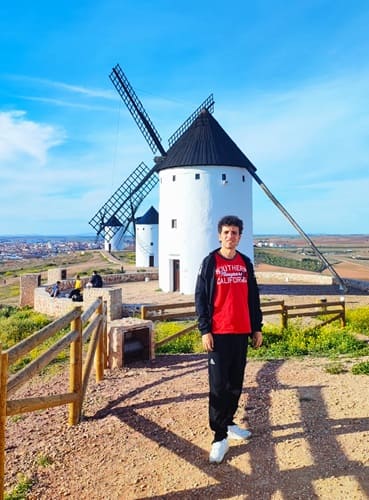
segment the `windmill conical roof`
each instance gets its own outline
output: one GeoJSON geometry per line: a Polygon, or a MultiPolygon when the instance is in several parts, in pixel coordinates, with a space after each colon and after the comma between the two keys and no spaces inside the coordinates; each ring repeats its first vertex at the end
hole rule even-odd
{"type": "Polygon", "coordinates": [[[114,215],[110,217],[106,223],[105,221],[105,227],[121,227],[122,225],[122,224],[119,220],[115,215],[114,215]]]}
{"type": "Polygon", "coordinates": [[[221,165],[226,166],[243,167],[253,173],[256,169],[243,152],[238,147],[210,113],[207,109],[204,109],[190,126],[171,147],[162,161],[157,166],[158,171],[165,169],[174,167],[203,165],[216,166],[221,165]]]}
{"type": "Polygon", "coordinates": [[[152,206],[151,207],[143,216],[137,218],[136,220],[136,224],[158,224],[159,219],[159,215],[156,209],[152,206]]]}

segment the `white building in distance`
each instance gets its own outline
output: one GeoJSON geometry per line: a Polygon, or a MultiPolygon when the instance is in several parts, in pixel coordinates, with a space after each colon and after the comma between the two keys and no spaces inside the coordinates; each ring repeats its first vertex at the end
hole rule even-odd
{"type": "Polygon", "coordinates": [[[122,225],[116,216],[112,216],[106,223],[104,229],[105,234],[104,245],[104,249],[109,252],[118,251],[122,249],[123,242],[122,235],[122,225]]]}
{"type": "Polygon", "coordinates": [[[135,242],[136,258],[136,267],[158,267],[158,228],[159,216],[157,210],[152,206],[143,216],[136,219],[135,224],[136,235],[135,236],[136,244],[135,242]]]}

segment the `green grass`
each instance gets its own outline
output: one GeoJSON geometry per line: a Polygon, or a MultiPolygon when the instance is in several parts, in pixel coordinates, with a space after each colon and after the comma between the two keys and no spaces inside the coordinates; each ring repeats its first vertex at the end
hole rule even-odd
{"type": "Polygon", "coordinates": [[[46,467],[52,464],[53,462],[52,458],[47,455],[46,455],[43,453],[39,453],[37,457],[37,463],[39,466],[46,467]]]}
{"type": "MultiPolygon", "coordinates": [[[[202,352],[202,346],[200,334],[199,334],[197,329],[194,330],[156,349],[158,354],[171,353],[195,353],[202,352]]],[[[155,325],[155,337],[156,341],[160,341],[190,326],[193,322],[189,322],[157,322],[155,325]]]]}
{"type": "MultiPolygon", "coordinates": [[[[342,356],[353,356],[357,357],[369,355],[369,347],[367,342],[356,339],[356,334],[366,332],[368,328],[369,314],[369,308],[361,308],[355,311],[351,311],[347,316],[347,327],[341,327],[338,321],[324,326],[306,329],[298,320],[291,322],[286,330],[274,325],[268,324],[263,329],[264,342],[262,347],[256,350],[251,347],[248,354],[250,358],[261,359],[270,359],[309,356],[336,358],[342,356]]],[[[159,347],[157,353],[196,353],[203,352],[200,333],[195,330],[159,347]]],[[[190,322],[164,322],[155,324],[155,333],[157,342],[170,336],[191,324],[190,322]]]]}
{"type": "Polygon", "coordinates": [[[325,371],[328,373],[333,374],[340,374],[345,373],[348,371],[347,370],[342,362],[333,362],[331,363],[325,367],[325,371]]]}
{"type": "Polygon", "coordinates": [[[18,477],[18,482],[16,486],[9,492],[4,494],[4,500],[26,500],[30,491],[32,487],[33,483],[32,479],[20,474],[18,477]]]}
{"type": "Polygon", "coordinates": [[[352,373],[356,375],[369,375],[369,361],[365,361],[367,362],[362,362],[355,364],[352,368],[352,373]]]}
{"type": "MultiPolygon", "coordinates": [[[[325,326],[306,329],[298,320],[291,322],[287,329],[282,329],[276,325],[268,324],[264,327],[263,332],[264,341],[262,347],[258,349],[249,348],[249,357],[257,359],[270,359],[309,356],[337,358],[343,356],[360,357],[369,355],[369,347],[367,342],[356,337],[357,333],[367,333],[369,317],[369,308],[361,308],[348,312],[346,328],[341,327],[338,321],[325,326]]],[[[20,308],[8,306],[0,308],[0,341],[6,349],[39,330],[52,320],[48,317],[29,308],[20,308]]],[[[196,328],[190,332],[163,345],[157,349],[157,354],[168,353],[178,354],[183,353],[199,353],[203,352],[201,337],[196,328]]],[[[194,322],[191,321],[175,322],[157,322],[154,327],[156,342],[160,341],[186,328],[194,322]]],[[[11,367],[12,372],[18,370],[37,357],[67,331],[62,331],[55,335],[41,346],[37,347],[16,364],[11,367]]],[[[66,351],[59,354],[47,370],[58,368],[69,357],[66,351]]]]}
{"type": "Polygon", "coordinates": [[[11,284],[9,285],[5,285],[0,288],[0,303],[10,298],[17,297],[19,296],[20,290],[19,284],[11,284]]]}
{"type": "MultiPolygon", "coordinates": [[[[0,307],[0,341],[4,350],[8,349],[41,329],[52,321],[49,317],[41,313],[36,312],[32,309],[28,307],[21,308],[12,306],[0,307]]],[[[10,372],[14,373],[18,371],[35,359],[42,353],[52,346],[59,338],[66,334],[67,330],[62,330],[40,345],[35,348],[10,367],[10,372]]],[[[44,371],[48,373],[58,369],[68,357],[67,351],[62,351],[48,366],[44,371]]]]}
{"type": "Polygon", "coordinates": [[[369,333],[369,307],[359,307],[359,308],[347,310],[346,313],[346,320],[352,330],[364,334],[369,333]]]}

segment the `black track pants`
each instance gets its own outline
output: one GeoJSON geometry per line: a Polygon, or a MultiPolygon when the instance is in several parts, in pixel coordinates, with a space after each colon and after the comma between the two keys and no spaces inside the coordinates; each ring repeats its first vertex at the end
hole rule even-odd
{"type": "Polygon", "coordinates": [[[234,415],[237,409],[239,400],[242,390],[247,353],[248,341],[249,335],[243,334],[214,334],[214,351],[208,353],[209,393],[209,419],[210,427],[215,433],[213,442],[222,440],[227,437],[227,426],[232,424],[234,415]]]}

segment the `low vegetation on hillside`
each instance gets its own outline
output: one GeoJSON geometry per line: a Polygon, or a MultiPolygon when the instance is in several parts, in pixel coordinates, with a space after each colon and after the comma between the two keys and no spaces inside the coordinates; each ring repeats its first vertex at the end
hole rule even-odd
{"type": "Polygon", "coordinates": [[[255,263],[259,265],[263,263],[279,267],[316,272],[322,272],[324,269],[324,265],[319,259],[312,257],[303,257],[288,253],[284,251],[272,249],[265,250],[256,248],[255,251],[255,263]]]}
{"type": "MultiPolygon", "coordinates": [[[[369,307],[364,307],[347,311],[347,324],[342,328],[338,322],[320,327],[306,328],[297,318],[286,330],[274,325],[268,324],[264,327],[264,342],[262,347],[257,350],[249,348],[249,358],[267,359],[283,358],[301,356],[322,356],[334,358],[342,356],[358,357],[369,356],[369,307]],[[357,334],[368,335],[368,340],[358,338],[357,334]]],[[[190,353],[203,352],[199,332],[195,330],[162,346],[158,349],[158,353],[190,353]]],[[[183,323],[164,322],[155,324],[156,341],[169,337],[185,327],[183,323]]]]}
{"type": "MultiPolygon", "coordinates": [[[[338,321],[321,327],[317,326],[309,328],[305,326],[297,319],[284,329],[276,325],[268,324],[264,327],[264,344],[259,350],[249,349],[249,357],[261,359],[283,358],[297,356],[327,356],[331,357],[344,356],[369,356],[369,306],[346,311],[346,327],[341,327],[338,321]],[[363,338],[358,338],[359,333],[363,338]]],[[[52,320],[48,317],[29,308],[21,308],[8,306],[0,308],[0,341],[4,349],[9,348],[40,329],[52,320]]],[[[203,353],[200,336],[198,330],[194,330],[163,345],[157,349],[158,354],[163,353],[203,353]]],[[[156,341],[160,341],[171,336],[192,323],[189,322],[156,322],[155,327],[156,341]]],[[[35,351],[34,356],[39,355],[35,351]]]]}

